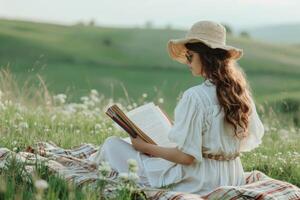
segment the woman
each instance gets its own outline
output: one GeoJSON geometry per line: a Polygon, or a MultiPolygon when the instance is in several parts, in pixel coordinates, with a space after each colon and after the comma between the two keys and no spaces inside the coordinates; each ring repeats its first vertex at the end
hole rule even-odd
{"type": "Polygon", "coordinates": [[[205,80],[202,84],[191,87],[184,92],[175,109],[174,123],[168,135],[169,139],[178,145],[172,149],[146,143],[140,138],[131,138],[132,145],[115,136],[109,137],[103,144],[98,161],[105,160],[109,162],[111,166],[121,172],[128,172],[126,161],[130,158],[137,159],[139,166],[138,174],[143,182],[149,183],[153,187],[172,186],[171,190],[205,195],[220,186],[236,186],[245,184],[244,171],[239,156],[240,152],[249,151],[260,144],[264,131],[263,125],[258,115],[244,75],[235,62],[243,55],[242,50],[225,44],[226,36],[226,30],[221,24],[210,21],[199,21],[192,26],[184,39],[170,40],[168,44],[168,51],[171,58],[188,66],[194,76],[202,76],[205,80]]]}

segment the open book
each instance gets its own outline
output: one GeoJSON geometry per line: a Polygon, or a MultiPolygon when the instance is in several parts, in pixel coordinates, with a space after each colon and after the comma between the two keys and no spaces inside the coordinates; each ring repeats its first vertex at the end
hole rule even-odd
{"type": "MultiPolygon", "coordinates": [[[[152,102],[146,104],[136,108],[130,111],[125,114],[117,105],[113,105],[107,109],[106,114],[112,119],[124,130],[131,136],[135,138],[138,135],[145,141],[149,143],[162,146],[171,147],[175,146],[176,144],[168,140],[168,134],[172,126],[171,120],[168,117],[164,111],[163,111],[156,105],[152,102]]],[[[131,143],[130,137],[122,138],[122,139],[129,143],[131,143]]]]}

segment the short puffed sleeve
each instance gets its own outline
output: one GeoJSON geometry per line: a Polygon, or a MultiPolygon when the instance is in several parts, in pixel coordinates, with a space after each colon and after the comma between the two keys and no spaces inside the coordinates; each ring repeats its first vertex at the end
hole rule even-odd
{"type": "Polygon", "coordinates": [[[186,90],[177,104],[174,113],[174,122],[168,134],[169,140],[176,143],[176,147],[183,152],[192,156],[195,158],[194,162],[202,162],[202,120],[203,122],[202,110],[195,93],[190,90],[186,90]]]}
{"type": "Polygon", "coordinates": [[[264,127],[262,122],[257,112],[255,104],[253,99],[251,99],[251,103],[252,113],[250,114],[249,121],[249,126],[248,128],[249,132],[248,136],[241,141],[240,151],[249,151],[259,146],[262,142],[262,138],[264,134],[264,127]]]}

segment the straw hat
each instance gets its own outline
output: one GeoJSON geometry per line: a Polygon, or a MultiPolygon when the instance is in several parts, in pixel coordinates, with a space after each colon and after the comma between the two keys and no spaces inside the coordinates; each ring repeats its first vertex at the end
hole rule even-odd
{"type": "Polygon", "coordinates": [[[183,64],[187,64],[187,59],[186,61],[185,53],[187,50],[184,44],[187,43],[202,42],[212,48],[220,48],[229,51],[231,58],[237,60],[243,56],[243,50],[232,46],[226,45],[226,30],[224,26],[218,23],[211,21],[199,21],[192,25],[191,29],[186,34],[185,38],[179,39],[173,39],[169,40],[167,45],[169,54],[171,58],[183,64]]]}

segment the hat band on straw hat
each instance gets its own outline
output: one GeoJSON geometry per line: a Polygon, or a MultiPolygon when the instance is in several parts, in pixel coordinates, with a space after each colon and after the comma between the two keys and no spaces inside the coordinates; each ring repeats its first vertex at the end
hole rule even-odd
{"type": "Polygon", "coordinates": [[[218,36],[218,38],[211,37],[211,36],[204,32],[198,32],[196,33],[191,33],[186,35],[186,39],[190,39],[189,38],[193,39],[206,40],[206,41],[221,45],[226,45],[225,40],[225,38],[221,36],[218,36]]]}

